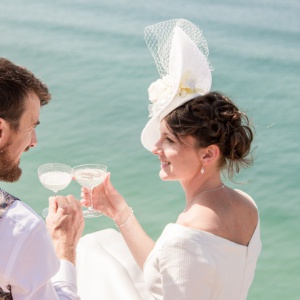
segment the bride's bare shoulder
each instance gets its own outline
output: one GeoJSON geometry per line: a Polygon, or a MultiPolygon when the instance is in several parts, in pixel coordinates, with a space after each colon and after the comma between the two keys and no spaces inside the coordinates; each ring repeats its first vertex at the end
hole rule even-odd
{"type": "Polygon", "coordinates": [[[247,245],[250,240],[257,225],[258,219],[258,212],[256,204],[250,196],[239,190],[234,190],[227,187],[225,192],[217,198],[208,198],[203,201],[196,202],[187,212],[181,214],[178,219],[177,222],[182,225],[195,228],[204,231],[206,231],[234,242],[243,245],[247,245]]]}

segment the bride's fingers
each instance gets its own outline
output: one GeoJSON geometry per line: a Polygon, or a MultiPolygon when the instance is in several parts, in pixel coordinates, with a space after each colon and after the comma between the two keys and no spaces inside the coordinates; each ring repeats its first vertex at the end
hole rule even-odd
{"type": "Polygon", "coordinates": [[[108,172],[106,178],[104,179],[104,183],[106,190],[109,194],[114,194],[118,193],[114,186],[113,185],[110,180],[110,172],[108,172]]]}
{"type": "Polygon", "coordinates": [[[89,206],[89,201],[85,200],[86,199],[81,199],[80,202],[82,206],[89,206]]]}
{"type": "Polygon", "coordinates": [[[82,187],[81,190],[81,197],[85,197],[83,198],[88,197],[90,196],[90,193],[88,189],[84,187],[82,187]]]}
{"type": "Polygon", "coordinates": [[[89,198],[90,193],[84,188],[82,188],[81,191],[80,195],[82,199],[83,198],[89,198]]]}
{"type": "Polygon", "coordinates": [[[89,194],[89,191],[86,187],[82,187],[81,190],[82,193],[89,194]]]}
{"type": "Polygon", "coordinates": [[[103,182],[106,184],[108,184],[106,183],[110,181],[110,177],[111,173],[109,172],[108,171],[105,177],[103,182]]]}

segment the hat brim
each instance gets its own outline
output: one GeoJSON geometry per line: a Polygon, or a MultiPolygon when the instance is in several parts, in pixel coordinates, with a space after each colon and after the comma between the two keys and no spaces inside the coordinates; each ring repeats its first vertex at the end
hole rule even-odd
{"type": "Polygon", "coordinates": [[[160,124],[163,119],[170,113],[175,109],[183,105],[189,101],[200,95],[201,94],[194,93],[196,94],[189,94],[185,96],[187,97],[181,97],[178,95],[172,97],[172,101],[165,106],[160,112],[160,113],[150,119],[145,126],[141,134],[141,140],[142,144],[147,150],[152,151],[156,142],[159,140],[160,136],[160,124]]]}

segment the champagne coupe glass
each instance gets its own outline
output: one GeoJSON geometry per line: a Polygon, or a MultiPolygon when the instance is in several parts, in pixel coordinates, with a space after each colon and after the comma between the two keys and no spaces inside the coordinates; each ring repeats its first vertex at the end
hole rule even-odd
{"type": "MultiPolygon", "coordinates": [[[[53,191],[53,196],[56,197],[58,191],[65,189],[70,183],[72,179],[73,175],[73,169],[69,166],[64,164],[56,163],[46,163],[48,164],[41,165],[38,169],[38,176],[40,181],[44,187],[48,189],[53,191]]],[[[48,214],[48,208],[44,208],[42,212],[42,215],[46,218],[48,214]]]]}
{"type": "Polygon", "coordinates": [[[73,167],[75,180],[83,187],[86,187],[89,191],[89,199],[90,203],[88,208],[87,209],[83,211],[84,217],[89,218],[98,217],[102,215],[99,211],[97,211],[93,208],[92,195],[93,188],[97,186],[101,183],[102,183],[104,179],[107,172],[107,166],[99,164],[82,164],[84,165],[80,165],[73,167]]]}

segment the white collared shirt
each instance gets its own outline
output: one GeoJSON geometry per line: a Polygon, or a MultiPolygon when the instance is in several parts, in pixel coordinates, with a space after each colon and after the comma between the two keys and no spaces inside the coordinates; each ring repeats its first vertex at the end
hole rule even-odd
{"type": "Polygon", "coordinates": [[[50,300],[61,299],[68,300],[80,299],[77,293],[76,272],[76,268],[71,262],[64,260],[59,260],[56,255],[51,239],[44,222],[33,210],[24,203],[17,200],[10,207],[0,221],[0,287],[4,291],[8,291],[7,285],[11,287],[12,296],[14,300],[50,300]]]}

